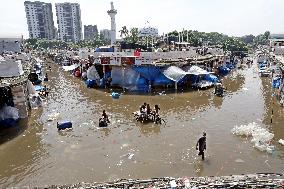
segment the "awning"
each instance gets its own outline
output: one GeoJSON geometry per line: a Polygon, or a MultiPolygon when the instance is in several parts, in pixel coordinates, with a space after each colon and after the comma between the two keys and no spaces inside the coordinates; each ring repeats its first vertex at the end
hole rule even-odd
{"type": "Polygon", "coordinates": [[[210,72],[209,72],[197,66],[194,66],[190,67],[190,68],[187,73],[193,75],[204,75],[212,73],[210,72]]]}
{"type": "Polygon", "coordinates": [[[177,82],[183,78],[184,76],[188,74],[188,72],[186,72],[180,68],[175,66],[170,66],[170,67],[163,71],[163,74],[168,78],[171,80],[175,81],[176,82],[177,82]]]}
{"type": "Polygon", "coordinates": [[[178,67],[174,66],[170,66],[170,67],[163,71],[163,74],[168,78],[172,80],[177,82],[181,80],[185,75],[206,75],[211,73],[213,72],[209,72],[197,66],[193,66],[187,71],[185,71],[178,67]]]}
{"type": "Polygon", "coordinates": [[[74,64],[70,66],[62,66],[63,70],[66,71],[71,71],[77,68],[78,66],[79,68],[79,64],[74,64]]]}

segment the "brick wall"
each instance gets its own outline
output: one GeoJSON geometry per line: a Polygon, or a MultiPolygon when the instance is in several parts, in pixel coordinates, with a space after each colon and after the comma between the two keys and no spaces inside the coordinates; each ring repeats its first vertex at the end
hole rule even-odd
{"type": "Polygon", "coordinates": [[[18,86],[14,86],[10,89],[12,89],[13,99],[13,101],[15,105],[15,106],[19,111],[19,117],[22,118],[27,118],[28,116],[28,105],[27,90],[26,83],[23,84],[18,86]]]}

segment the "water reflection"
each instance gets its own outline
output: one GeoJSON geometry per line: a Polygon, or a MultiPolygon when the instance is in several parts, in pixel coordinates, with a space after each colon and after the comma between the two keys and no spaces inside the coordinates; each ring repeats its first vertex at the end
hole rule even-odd
{"type": "Polygon", "coordinates": [[[223,97],[216,96],[212,98],[214,99],[212,100],[214,107],[219,108],[217,109],[221,109],[223,101],[223,97]]]}
{"type": "Polygon", "coordinates": [[[13,127],[10,128],[0,129],[0,145],[11,140],[16,137],[22,134],[27,128],[28,123],[28,119],[27,118],[25,119],[20,119],[17,125],[13,127]]]}
{"type": "MultiPolygon", "coordinates": [[[[203,175],[204,167],[204,163],[206,162],[202,161],[198,160],[198,161],[194,163],[195,174],[198,178],[199,177],[203,175]]],[[[207,159],[206,161],[208,161],[207,159]]]]}
{"type": "Polygon", "coordinates": [[[240,70],[235,70],[237,71],[231,74],[232,75],[226,76],[228,77],[224,79],[224,85],[226,88],[226,92],[231,93],[239,91],[243,86],[245,82],[245,78],[243,74],[239,72],[243,72],[240,70]]]}
{"type": "Polygon", "coordinates": [[[266,112],[265,112],[263,120],[263,124],[270,126],[268,127],[269,131],[273,133],[274,134],[275,142],[273,143],[276,147],[277,148],[273,154],[274,157],[277,156],[284,158],[284,146],[278,143],[277,141],[284,138],[283,133],[284,113],[284,108],[280,106],[280,105],[275,96],[272,95],[274,92],[271,86],[270,78],[265,78],[265,77],[260,79],[263,87],[263,96],[265,103],[265,108],[266,112]]]}
{"type": "Polygon", "coordinates": [[[103,128],[99,130],[101,131],[100,132],[104,134],[105,137],[109,136],[111,132],[112,131],[108,128],[103,128]]]}
{"type": "Polygon", "coordinates": [[[270,102],[267,100],[269,95],[269,87],[265,88],[266,84],[261,81],[253,67],[242,70],[237,70],[223,79],[229,91],[222,99],[213,95],[213,89],[196,91],[184,91],[176,94],[168,91],[163,94],[148,95],[122,94],[120,98],[116,100],[112,99],[109,93],[87,88],[81,80],[74,78],[67,73],[57,70],[56,66],[52,65],[54,70],[50,75],[49,88],[50,94],[45,103],[42,112],[38,111],[29,121],[29,126],[25,132],[25,136],[20,136],[0,146],[0,156],[3,161],[0,165],[0,187],[19,185],[40,186],[48,184],[64,184],[80,182],[98,182],[116,178],[147,178],[165,176],[196,176],[223,174],[236,174],[260,172],[279,172],[283,163],[283,147],[277,145],[277,155],[268,155],[258,151],[245,139],[233,136],[230,130],[236,125],[245,124],[255,121],[264,123],[275,136],[274,144],[278,138],[284,138],[281,123],[283,123],[283,110],[274,108],[275,115],[280,117],[272,124],[268,123],[270,102]],[[166,122],[161,125],[151,124],[141,124],[133,118],[132,112],[136,111],[144,102],[149,103],[152,107],[157,103],[161,109],[160,115],[166,122]],[[206,151],[206,161],[200,161],[195,148],[196,141],[204,130],[208,133],[208,151],[206,151]],[[69,131],[57,132],[56,121],[66,119],[72,121],[73,129],[69,131]],[[104,108],[108,112],[111,123],[108,128],[98,128],[98,121],[104,108]],[[236,163],[234,159],[242,159],[243,163],[236,163]],[[270,167],[263,165],[267,159],[270,167]],[[226,166],[222,165],[227,162],[226,166]]]}
{"type": "Polygon", "coordinates": [[[139,128],[140,133],[146,136],[151,136],[153,134],[159,134],[161,131],[161,125],[151,123],[149,124],[138,123],[137,125],[139,128]]]}
{"type": "MultiPolygon", "coordinates": [[[[33,175],[37,172],[41,171],[45,164],[41,163],[42,159],[47,158],[48,154],[42,142],[41,136],[44,134],[42,127],[36,120],[38,118],[33,111],[29,120],[22,120],[19,126],[21,135],[19,135],[10,142],[8,143],[1,144],[0,149],[1,164],[0,165],[0,182],[1,188],[6,188],[11,183],[17,183],[21,182],[27,176],[33,175]],[[24,130],[24,126],[26,126],[29,125],[29,127],[24,130]]],[[[14,134],[11,135],[14,136],[14,134]]]]}

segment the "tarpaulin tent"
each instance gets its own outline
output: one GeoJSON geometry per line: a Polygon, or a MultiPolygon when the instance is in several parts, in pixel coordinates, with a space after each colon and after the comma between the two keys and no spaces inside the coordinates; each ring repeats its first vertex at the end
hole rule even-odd
{"type": "Polygon", "coordinates": [[[104,78],[108,78],[111,77],[111,71],[109,71],[104,74],[104,78]]]}
{"type": "Polygon", "coordinates": [[[220,74],[224,75],[228,74],[231,70],[228,68],[224,66],[220,66],[222,67],[218,67],[220,68],[218,69],[220,74]]]}
{"type": "Polygon", "coordinates": [[[171,66],[169,67],[163,71],[163,74],[169,79],[173,81],[177,82],[183,78],[184,76],[188,74],[188,72],[186,72],[180,68],[179,68],[175,66],[171,66]]]}
{"type": "Polygon", "coordinates": [[[196,75],[191,75],[187,74],[189,75],[185,75],[182,79],[178,81],[178,86],[183,86],[190,81],[191,81],[192,84],[192,77],[199,77],[196,75]]]}
{"type": "Polygon", "coordinates": [[[210,74],[206,74],[208,75],[205,75],[204,79],[207,81],[209,81],[213,83],[218,83],[219,81],[218,77],[217,76],[210,74]]]}
{"type": "Polygon", "coordinates": [[[131,90],[136,90],[138,81],[140,77],[140,74],[133,70],[132,67],[116,67],[116,66],[112,68],[111,75],[112,81],[112,85],[118,85],[124,88],[131,90]]]}
{"type": "Polygon", "coordinates": [[[175,66],[171,66],[162,72],[168,78],[176,82],[178,82],[184,78],[184,76],[189,75],[206,75],[211,73],[197,66],[192,66],[186,71],[182,70],[182,69],[175,66]]]}
{"type": "Polygon", "coordinates": [[[17,108],[5,105],[0,109],[0,120],[10,119],[10,118],[15,120],[19,119],[19,115],[18,110],[17,108]]]}
{"type": "MultiPolygon", "coordinates": [[[[135,91],[139,91],[146,92],[149,90],[148,82],[145,78],[140,76],[138,80],[137,81],[135,91]]],[[[134,88],[131,90],[134,91],[134,88]]]]}
{"type": "Polygon", "coordinates": [[[92,88],[96,86],[97,84],[96,80],[92,80],[88,79],[85,81],[85,85],[86,84],[88,88],[92,88]]]}
{"type": "Polygon", "coordinates": [[[209,74],[211,73],[197,66],[191,66],[189,70],[188,69],[187,74],[196,75],[204,75],[209,74]]]}
{"type": "Polygon", "coordinates": [[[100,78],[96,69],[95,66],[91,66],[87,71],[87,78],[90,80],[96,80],[100,79],[100,78]]]}
{"type": "Polygon", "coordinates": [[[226,63],[226,67],[230,69],[234,69],[235,67],[236,66],[231,63],[226,63]]]}
{"type": "Polygon", "coordinates": [[[153,83],[153,86],[157,86],[166,85],[174,84],[175,83],[164,75],[165,74],[160,73],[155,79],[153,83]]]}
{"type": "Polygon", "coordinates": [[[34,90],[37,91],[41,91],[45,88],[43,86],[37,85],[35,87],[34,85],[34,90]]]}
{"type": "Polygon", "coordinates": [[[200,79],[199,75],[191,75],[189,79],[190,80],[192,84],[197,83],[201,80],[200,79]]]}
{"type": "Polygon", "coordinates": [[[148,80],[152,83],[159,75],[161,72],[159,68],[154,66],[134,66],[133,69],[134,70],[138,73],[143,77],[148,80]]]}
{"type": "Polygon", "coordinates": [[[103,47],[99,47],[95,49],[95,52],[114,52],[114,48],[113,47],[105,46],[101,46],[103,47]]]}
{"type": "Polygon", "coordinates": [[[79,64],[72,64],[74,65],[66,66],[62,66],[63,70],[66,71],[70,71],[74,70],[79,67],[79,64]]]}
{"type": "Polygon", "coordinates": [[[267,67],[267,64],[262,64],[262,63],[258,65],[259,68],[263,68],[267,67]]]}
{"type": "Polygon", "coordinates": [[[272,81],[272,87],[275,88],[279,88],[281,84],[281,78],[277,77],[279,78],[274,78],[272,81]]]}
{"type": "Polygon", "coordinates": [[[29,79],[27,82],[27,87],[29,95],[30,94],[36,94],[36,90],[35,87],[29,79]]]}

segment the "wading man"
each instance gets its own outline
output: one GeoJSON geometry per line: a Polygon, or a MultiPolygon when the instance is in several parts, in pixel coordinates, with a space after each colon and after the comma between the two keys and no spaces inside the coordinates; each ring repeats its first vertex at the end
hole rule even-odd
{"type": "Polygon", "coordinates": [[[204,160],[204,150],[206,150],[206,134],[207,133],[203,132],[203,137],[199,138],[199,140],[197,142],[196,146],[196,150],[200,150],[199,151],[198,155],[201,155],[202,156],[202,160],[204,160]]]}

